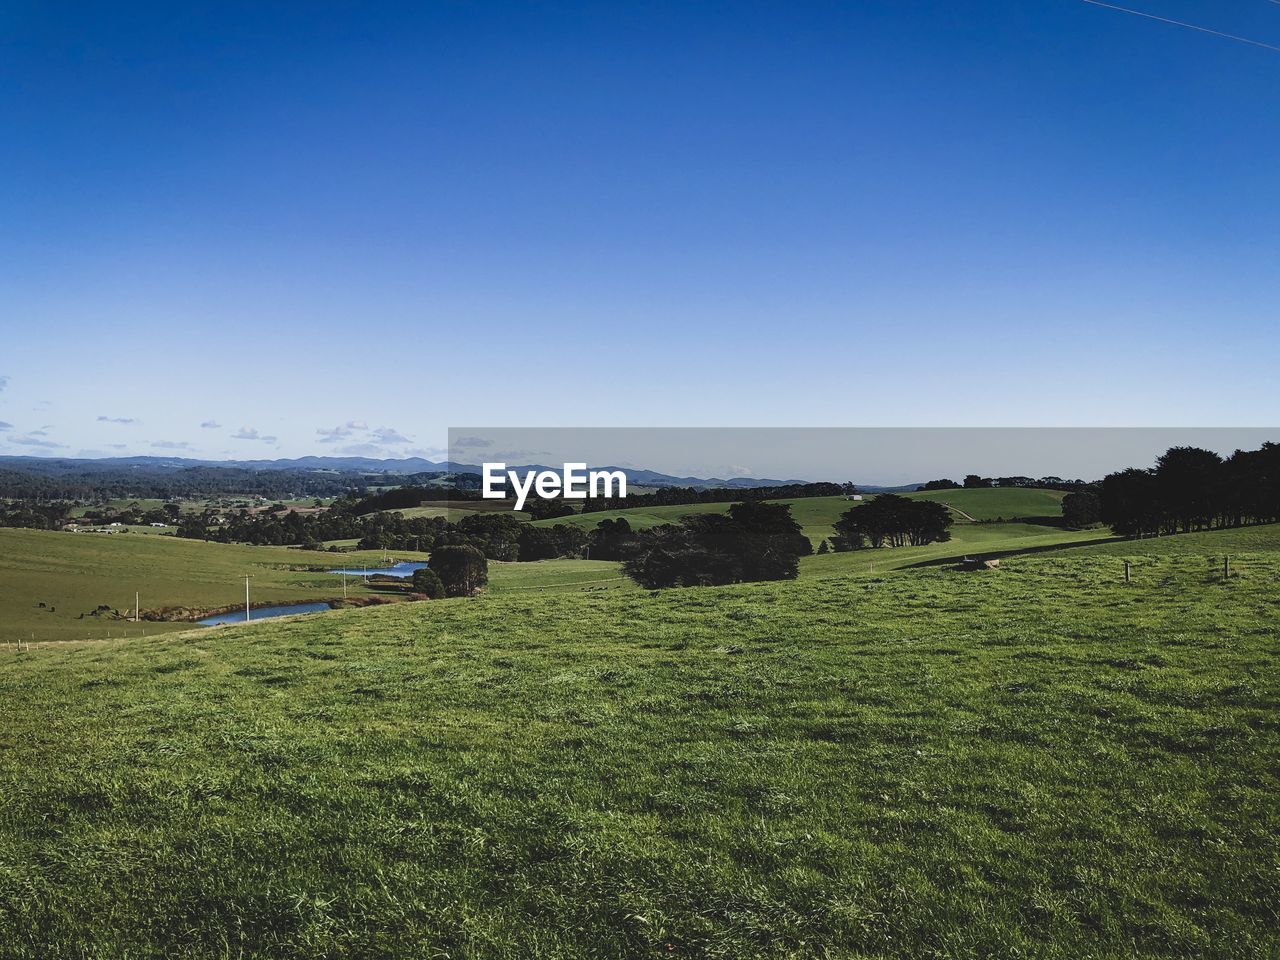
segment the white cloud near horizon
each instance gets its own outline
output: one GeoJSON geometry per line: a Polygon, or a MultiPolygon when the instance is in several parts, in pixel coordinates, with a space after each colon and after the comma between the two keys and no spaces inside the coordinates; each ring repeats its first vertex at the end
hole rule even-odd
{"type": "Polygon", "coordinates": [[[393,445],[413,442],[410,438],[403,435],[393,428],[387,427],[379,427],[370,432],[370,442],[375,444],[386,445],[393,445]]]}

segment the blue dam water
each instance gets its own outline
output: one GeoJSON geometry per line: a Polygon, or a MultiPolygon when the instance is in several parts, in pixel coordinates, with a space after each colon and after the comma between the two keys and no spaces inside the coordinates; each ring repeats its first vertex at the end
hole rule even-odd
{"type": "Polygon", "coordinates": [[[331,574],[345,574],[349,576],[379,575],[405,579],[410,578],[415,571],[428,567],[426,562],[406,562],[397,563],[390,567],[378,568],[350,568],[329,570],[331,574]]]}
{"type": "MultiPolygon", "coordinates": [[[[254,621],[262,619],[299,614],[327,611],[331,608],[326,603],[303,603],[299,604],[283,605],[251,609],[249,620],[254,621]]],[[[216,625],[242,623],[246,622],[245,613],[243,609],[234,612],[208,617],[197,622],[201,625],[216,625]]]]}

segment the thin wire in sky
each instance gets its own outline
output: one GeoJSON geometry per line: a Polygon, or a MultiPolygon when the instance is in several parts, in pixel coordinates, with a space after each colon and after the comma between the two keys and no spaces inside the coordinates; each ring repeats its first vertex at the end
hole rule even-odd
{"type": "MultiPolygon", "coordinates": [[[[1178,26],[1214,36],[1262,48],[1273,52],[1280,53],[1280,47],[1236,35],[1226,33],[1183,21],[1163,17],[1097,0],[1081,0],[1085,3],[1171,25],[1178,26]]],[[[1270,0],[1275,3],[1280,0],[1270,0]]]]}

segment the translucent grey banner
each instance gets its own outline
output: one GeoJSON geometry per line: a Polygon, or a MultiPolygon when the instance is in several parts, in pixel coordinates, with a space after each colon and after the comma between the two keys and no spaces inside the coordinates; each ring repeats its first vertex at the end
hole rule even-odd
{"type": "Polygon", "coordinates": [[[1237,449],[1256,449],[1268,442],[1280,442],[1280,428],[879,428],[457,427],[449,429],[448,458],[451,472],[481,474],[487,463],[496,477],[499,466],[522,475],[532,470],[563,472],[565,464],[624,471],[631,486],[659,486],[709,483],[748,486],[760,482],[851,482],[864,489],[910,487],[943,478],[962,480],[965,476],[1047,478],[1094,481],[1121,469],[1150,467],[1169,447],[1196,446],[1228,456],[1237,449]]]}

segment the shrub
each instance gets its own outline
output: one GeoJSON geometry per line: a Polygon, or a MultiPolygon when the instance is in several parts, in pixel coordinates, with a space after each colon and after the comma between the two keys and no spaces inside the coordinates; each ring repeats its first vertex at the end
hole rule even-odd
{"type": "Polygon", "coordinates": [[[431,599],[441,599],[445,597],[446,593],[445,587],[439,575],[432,568],[423,568],[414,572],[411,583],[414,592],[425,595],[431,599]]]}

